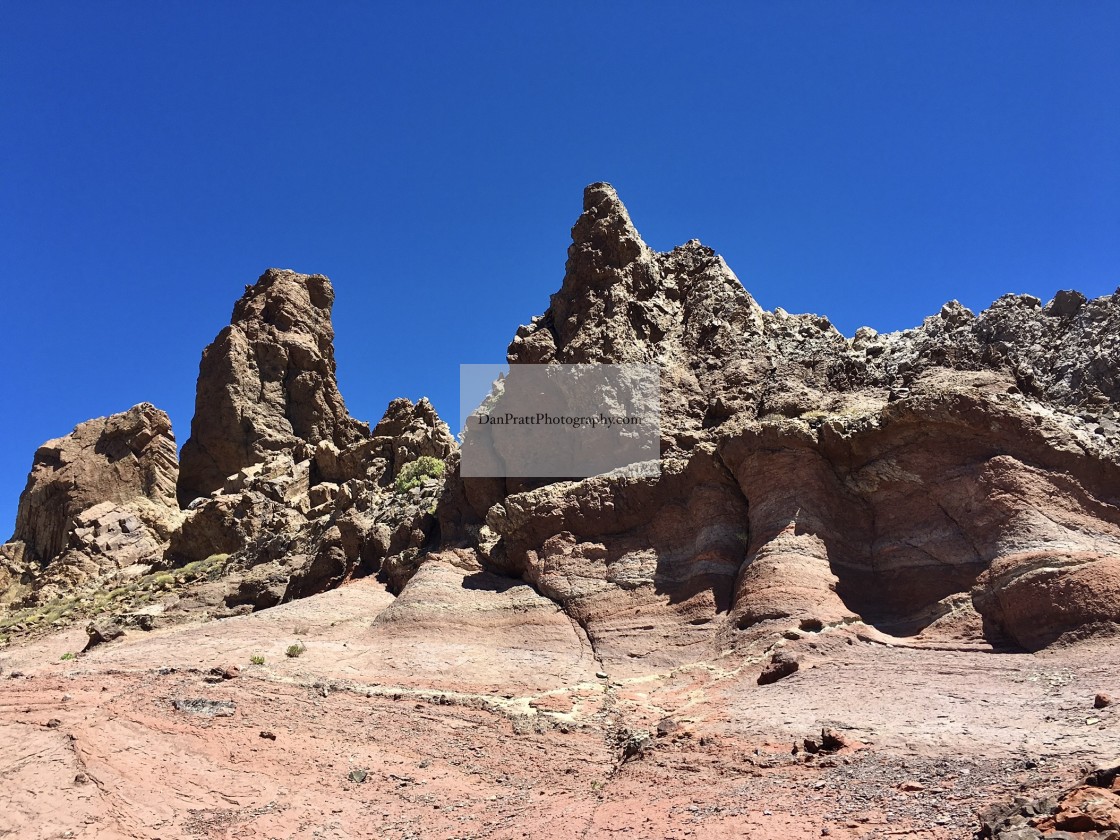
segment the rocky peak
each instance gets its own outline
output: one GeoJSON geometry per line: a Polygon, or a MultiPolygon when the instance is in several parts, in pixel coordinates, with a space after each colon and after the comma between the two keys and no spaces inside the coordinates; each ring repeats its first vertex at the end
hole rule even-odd
{"type": "Polygon", "coordinates": [[[572,229],[572,244],[569,249],[569,259],[578,262],[592,263],[600,268],[622,269],[644,256],[649,254],[649,250],[634,226],[627,210],[611,184],[600,182],[589,185],[584,191],[583,212],[572,229]]]}
{"type": "Polygon", "coordinates": [[[306,275],[287,270],[269,269],[247,290],[234,307],[232,321],[203,352],[196,394],[196,407],[189,439],[183,448],[178,494],[181,505],[219,489],[227,477],[252,464],[261,463],[273,454],[292,451],[300,443],[315,445],[324,440],[342,449],[369,436],[368,427],[350,417],[337,385],[331,316],[334,294],[329,278],[321,275],[306,275]]]}
{"type": "Polygon", "coordinates": [[[662,423],[668,445],[693,439],[704,423],[754,404],[754,395],[742,391],[743,374],[721,375],[728,363],[740,367],[745,358],[751,378],[762,379],[774,367],[766,359],[763,312],[718,254],[695,239],[667,253],[656,253],[643,242],[613,187],[598,182],[586,188],[582,213],[574,225],[563,284],[545,314],[519,330],[507,352],[510,363],[652,363],[662,367],[662,423]]]}
{"type": "Polygon", "coordinates": [[[718,255],[694,239],[666,254],[645,247],[613,189],[598,183],[588,188],[569,252],[564,281],[544,314],[518,330],[507,355],[511,363],[651,363],[661,368],[662,475],[653,483],[612,476],[524,487],[514,481],[465,483],[463,495],[499,541],[485,549],[495,566],[531,581],[570,610],[603,653],[617,643],[624,657],[651,653],[613,620],[642,596],[642,623],[678,640],[706,621],[726,628],[707,639],[726,647],[770,642],[785,621],[843,622],[856,616],[897,633],[938,632],[941,617],[953,614],[972,637],[1036,649],[1089,622],[1120,620],[1116,597],[1120,458],[1120,295],[1091,300],[1063,291],[1046,305],[1030,295],[1006,295],[977,315],[953,300],[915,329],[883,335],[865,327],[849,341],[824,316],[762,310],[718,255]]]}
{"type": "Polygon", "coordinates": [[[129,503],[140,499],[158,508],[177,510],[175,491],[177,472],[176,445],[168,415],[150,404],[142,403],[124,412],[83,422],[68,435],[46,442],[36,451],[26,487],[20,497],[13,540],[25,543],[28,557],[45,565],[65,550],[78,514],[100,503],[129,503]]]}

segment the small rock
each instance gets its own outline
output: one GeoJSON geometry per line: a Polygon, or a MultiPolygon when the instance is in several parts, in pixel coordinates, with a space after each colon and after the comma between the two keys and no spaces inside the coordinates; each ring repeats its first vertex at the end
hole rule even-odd
{"type": "Polygon", "coordinates": [[[276,736],[273,732],[265,730],[259,732],[259,737],[263,739],[267,739],[272,741],[276,741],[276,736]]]}
{"type": "Polygon", "coordinates": [[[90,622],[86,628],[88,639],[84,652],[100,644],[114,640],[124,635],[123,629],[115,622],[111,620],[96,620],[90,622]]]}
{"type": "Polygon", "coordinates": [[[74,783],[79,785],[88,783],[89,779],[88,775],[84,772],[80,772],[76,774],[74,779],[74,783]]]}
{"type": "Polygon", "coordinates": [[[656,732],[658,737],[665,737],[675,732],[680,729],[680,725],[674,718],[666,717],[661,720],[657,725],[656,732]]]}
{"type": "Polygon", "coordinates": [[[904,781],[899,786],[900,790],[908,792],[917,792],[925,790],[925,785],[915,781],[904,781]]]}
{"type": "Polygon", "coordinates": [[[596,679],[608,679],[608,674],[604,672],[600,671],[595,673],[596,679]]]}
{"type": "Polygon", "coordinates": [[[1109,694],[1101,692],[1102,693],[1097,693],[1094,699],[1094,708],[1101,709],[1110,706],[1113,701],[1109,694]]]}
{"type": "Polygon", "coordinates": [[[772,654],[770,662],[764,667],[757,680],[758,685],[765,685],[774,683],[796,672],[800,666],[800,661],[794,654],[784,650],[779,650],[772,654]]]}
{"type": "Polygon", "coordinates": [[[828,752],[834,752],[849,746],[847,738],[841,733],[830,727],[824,727],[821,733],[821,750],[828,752]]]}
{"type": "Polygon", "coordinates": [[[347,777],[349,781],[356,783],[364,783],[367,777],[367,771],[363,769],[356,769],[351,771],[350,771],[347,777]]]}
{"type": "Polygon", "coordinates": [[[629,732],[623,744],[623,761],[640,757],[651,745],[651,739],[649,733],[644,730],[637,730],[629,732]]]}
{"type": "Polygon", "coordinates": [[[61,726],[61,721],[56,718],[50,718],[46,724],[47,728],[57,728],[61,726]]]}

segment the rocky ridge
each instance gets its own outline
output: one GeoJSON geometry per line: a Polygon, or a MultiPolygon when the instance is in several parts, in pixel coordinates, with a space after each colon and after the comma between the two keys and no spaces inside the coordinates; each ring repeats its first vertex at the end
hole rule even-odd
{"type": "Polygon", "coordinates": [[[1045,306],[1030,296],[1006,296],[978,316],[953,301],[914,330],[882,336],[866,328],[847,340],[823,317],[763,311],[718,255],[694,240],[664,255],[646,247],[611,186],[597,183],[585,192],[584,212],[574,227],[564,284],[545,313],[519,329],[509,349],[510,363],[652,363],[662,368],[663,480],[653,483],[614,475],[526,490],[518,481],[464,481],[471,512],[501,538],[489,551],[491,562],[534,583],[585,618],[590,638],[629,659],[671,649],[684,639],[683,658],[767,644],[789,628],[862,621],[905,636],[1040,648],[1081,627],[1120,620],[1120,465],[1117,432],[1117,373],[1120,368],[1120,294],[1092,301],[1065,291],[1045,306]]]}
{"type": "Polygon", "coordinates": [[[217,616],[269,606],[332,588],[355,576],[380,573],[399,588],[414,569],[420,553],[439,543],[435,509],[442,486],[442,465],[457,445],[428,401],[394,400],[374,430],[349,416],[337,387],[330,312],[334,291],[326,277],[271,269],[249,288],[234,309],[232,321],[202,354],[192,435],[178,461],[168,416],[148,404],[79,425],[71,434],[40,447],[20,505],[15,536],[0,551],[0,585],[3,600],[15,608],[6,630],[37,630],[43,616],[53,625],[110,610],[125,624],[147,628],[200,615],[217,616]],[[424,457],[438,466],[409,486],[398,487],[396,478],[424,457]]]}
{"type": "MultiPolygon", "coordinates": [[[[195,670],[207,685],[230,682],[230,720],[253,708],[257,694],[232,661],[280,695],[311,691],[316,703],[345,692],[348,728],[363,697],[385,713],[405,697],[443,709],[434,720],[472,729],[495,714],[518,736],[574,740],[638,803],[655,778],[694,798],[699,778],[721,787],[720,803],[674,804],[696,826],[708,818],[740,837],[737,817],[720,811],[736,796],[725,774],[822,773],[808,797],[786,790],[788,818],[777,826],[763,796],[754,818],[766,837],[817,836],[805,803],[828,802],[824,825],[836,836],[864,836],[862,824],[880,819],[886,833],[901,817],[937,838],[964,826],[964,805],[935,804],[939,784],[960,785],[966,803],[1002,797],[1017,784],[1056,783],[1014,751],[1044,752],[1055,768],[1072,742],[1082,756],[1101,749],[1096,732],[1115,725],[1114,709],[1086,716],[1061,663],[1112,692],[1107,641],[1120,624],[1120,440],[1117,436],[1120,293],[1091,301],[1067,291],[1048,303],[1009,294],[978,315],[952,301],[916,329],[881,336],[866,327],[847,339],[820,316],[763,311],[717,254],[695,241],[661,254],[644,244],[613,187],[595,183],[586,190],[561,287],[544,313],[518,329],[507,351],[511,364],[645,362],[662,369],[660,477],[615,472],[578,481],[461,477],[457,444],[428,401],[394,400],[373,429],[349,416],[336,382],[329,280],[272,269],[247,290],[201,361],[192,434],[178,462],[167,416],[148,404],[83,424],[37,452],[12,541],[0,547],[0,626],[12,678],[47,654],[64,704],[62,668],[79,657],[71,681],[126,669],[128,689],[114,707],[162,733],[169,724],[149,710],[150,671],[190,692],[195,670]],[[1000,757],[999,788],[967,787],[972,724],[1000,757]],[[915,762],[878,749],[925,740],[948,756],[917,761],[930,778],[895,779],[915,762]],[[836,758],[814,740],[822,729],[856,745],[836,758]],[[1032,719],[1006,743],[1008,710],[1029,708],[1032,719]],[[1049,694],[1039,694],[1027,668],[1046,669],[1049,694]],[[927,797],[936,814],[899,801],[927,797]],[[707,730],[694,745],[683,719],[707,730]],[[931,679],[947,681],[951,690],[930,693],[931,679]],[[186,671],[163,667],[169,650],[186,671]],[[843,801],[855,782],[860,803],[843,801]],[[306,661],[306,627],[316,625],[306,661]],[[998,654],[1027,649],[1040,658],[998,654]]],[[[989,836],[1111,836],[1112,799],[1093,790],[992,812],[984,818],[989,836]]],[[[0,721],[40,747],[62,725],[97,741],[76,708],[50,718],[33,738],[13,718],[0,721]]],[[[227,701],[176,694],[175,714],[227,701]]],[[[581,818],[605,797],[571,788],[581,818]]],[[[418,826],[432,817],[422,796],[404,809],[418,826]]],[[[272,819],[263,787],[257,812],[237,819],[272,819]]],[[[105,704],[94,684],[83,703],[105,704]]]]}
{"type": "MultiPolygon", "coordinates": [[[[326,277],[270,269],[237,301],[231,322],[203,352],[191,438],[184,447],[177,479],[178,513],[169,495],[177,466],[165,416],[156,477],[141,486],[93,466],[70,467],[73,499],[57,500],[51,454],[60,447],[92,448],[89,423],[39,451],[14,539],[3,551],[9,601],[55,595],[109,567],[167,571],[207,562],[222,583],[204,598],[216,612],[266,607],[374,573],[399,593],[422,563],[447,561],[523,580],[563,607],[607,660],[669,667],[738,651],[758,656],[791,628],[864,622],[884,632],[926,640],[1041,648],[1068,633],[1120,621],[1120,468],[1116,403],[1120,381],[1120,300],[1063,292],[1046,305],[1031,297],[1007,295],[978,316],[953,301],[916,329],[882,336],[864,327],[848,340],[823,317],[762,310],[719,256],[695,240],[663,255],[645,245],[613,187],[593,183],[573,231],[564,281],[546,312],[518,330],[507,352],[511,364],[644,362],[662,370],[662,476],[654,479],[617,474],[566,482],[459,478],[457,444],[430,404],[395,400],[374,430],[350,417],[337,386],[330,315],[334,294],[326,277]],[[403,469],[424,458],[440,467],[403,493],[395,484],[403,469]],[[130,518],[139,497],[167,513],[162,521],[130,518]]],[[[132,449],[152,445],[144,431],[132,449]]]]}

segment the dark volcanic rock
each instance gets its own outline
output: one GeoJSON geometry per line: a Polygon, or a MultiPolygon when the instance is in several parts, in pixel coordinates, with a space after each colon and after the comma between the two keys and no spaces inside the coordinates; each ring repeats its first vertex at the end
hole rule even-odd
{"type": "Polygon", "coordinates": [[[124,631],[114,620],[104,619],[88,623],[86,630],[88,640],[84,650],[88,650],[101,644],[115,640],[124,635],[124,631]]]}
{"type": "Polygon", "coordinates": [[[771,656],[770,660],[761,672],[757,680],[758,685],[766,685],[774,683],[791,675],[799,669],[800,665],[799,659],[789,651],[778,650],[771,656]]]}

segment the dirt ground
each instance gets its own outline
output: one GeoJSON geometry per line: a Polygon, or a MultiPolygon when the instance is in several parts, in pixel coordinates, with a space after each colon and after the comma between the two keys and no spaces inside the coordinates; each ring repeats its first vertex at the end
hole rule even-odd
{"type": "Polygon", "coordinates": [[[803,658],[799,672],[768,686],[755,684],[762,663],[715,661],[664,672],[613,677],[561,616],[543,613],[524,624],[496,622],[469,632],[453,622],[436,629],[374,619],[394,601],[375,581],[363,580],[331,592],[251,615],[151,631],[138,631],[70,659],[86,642],[81,626],[0,650],[0,837],[37,838],[726,838],[966,838],[976,828],[975,810],[991,802],[1058,791],[1077,781],[1087,767],[1120,755],[1116,707],[1094,709],[1097,692],[1120,696],[1120,652],[1104,640],[1032,655],[907,648],[855,626],[822,631],[788,643],[803,658]],[[834,753],[807,754],[802,743],[828,727],[847,744],[834,753]],[[209,672],[237,665],[232,679],[209,672]],[[296,643],[306,648],[296,657],[285,654],[296,643]]]}

